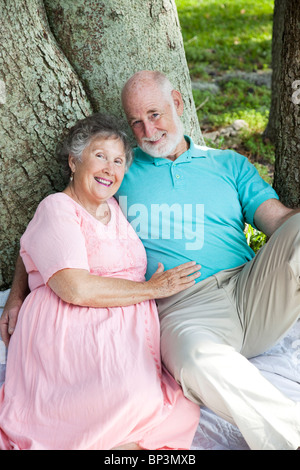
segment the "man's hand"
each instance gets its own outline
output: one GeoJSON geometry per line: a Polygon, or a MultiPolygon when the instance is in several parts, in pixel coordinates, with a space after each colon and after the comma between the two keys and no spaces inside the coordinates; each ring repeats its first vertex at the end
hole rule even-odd
{"type": "Polygon", "coordinates": [[[0,319],[0,334],[4,343],[7,348],[9,343],[10,338],[14,331],[16,324],[18,316],[22,303],[20,300],[15,301],[13,299],[7,302],[0,319]]]}
{"type": "Polygon", "coordinates": [[[13,282],[8,299],[4,308],[2,315],[0,319],[0,333],[3,341],[7,348],[9,343],[10,338],[14,331],[17,321],[19,311],[24,300],[29,291],[28,286],[28,279],[24,264],[20,256],[19,256],[17,260],[14,278],[13,282]]]}

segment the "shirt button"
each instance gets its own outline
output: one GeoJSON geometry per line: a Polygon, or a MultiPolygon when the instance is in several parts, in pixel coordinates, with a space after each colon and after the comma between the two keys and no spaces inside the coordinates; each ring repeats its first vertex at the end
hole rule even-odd
{"type": "Polygon", "coordinates": [[[176,174],[176,178],[179,179],[180,177],[180,175],[176,174]]]}

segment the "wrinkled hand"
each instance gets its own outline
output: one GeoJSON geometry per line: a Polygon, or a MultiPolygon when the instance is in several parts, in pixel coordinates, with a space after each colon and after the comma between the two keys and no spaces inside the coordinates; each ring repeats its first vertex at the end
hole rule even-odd
{"type": "Polygon", "coordinates": [[[158,298],[156,299],[167,297],[173,295],[190,287],[195,284],[195,279],[201,275],[199,269],[202,267],[193,261],[192,262],[188,262],[166,271],[164,271],[164,267],[162,263],[159,263],[157,271],[156,271],[148,282],[149,286],[153,289],[154,294],[154,298],[158,298]]]}
{"type": "Polygon", "coordinates": [[[7,348],[9,343],[11,335],[13,334],[17,321],[18,316],[20,308],[21,308],[22,302],[17,302],[11,303],[8,301],[3,311],[2,315],[0,319],[0,334],[5,345],[7,348]]]}

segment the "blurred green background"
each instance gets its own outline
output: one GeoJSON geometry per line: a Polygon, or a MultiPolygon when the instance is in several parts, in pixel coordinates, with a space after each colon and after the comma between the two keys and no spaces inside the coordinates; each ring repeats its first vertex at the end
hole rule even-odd
{"type": "Polygon", "coordinates": [[[199,120],[205,140],[209,145],[221,148],[233,148],[247,156],[257,167],[262,175],[268,182],[272,182],[272,176],[274,160],[274,147],[262,137],[268,121],[270,102],[272,25],[274,0],[229,0],[225,2],[221,0],[175,0],[182,30],[185,50],[193,86],[193,92],[199,120]],[[228,136],[224,129],[238,119],[245,122],[244,127],[235,135],[228,136]],[[221,135],[215,138],[216,131],[221,135]]]}

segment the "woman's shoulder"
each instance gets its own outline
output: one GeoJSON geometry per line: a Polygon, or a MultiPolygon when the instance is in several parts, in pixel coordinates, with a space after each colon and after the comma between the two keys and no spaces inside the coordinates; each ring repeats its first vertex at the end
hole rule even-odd
{"type": "Polygon", "coordinates": [[[62,225],[71,224],[78,224],[80,217],[75,206],[73,205],[72,200],[64,193],[54,193],[45,197],[39,204],[32,218],[29,223],[23,236],[26,235],[30,235],[33,231],[40,230],[44,231],[47,230],[49,231],[54,229],[56,231],[60,229],[62,225]]]}
{"type": "Polygon", "coordinates": [[[41,206],[57,206],[57,204],[62,205],[73,205],[72,202],[73,200],[68,195],[63,192],[58,192],[47,195],[42,201],[41,201],[38,207],[41,206]]]}
{"type": "Polygon", "coordinates": [[[36,215],[42,212],[54,213],[56,214],[64,212],[69,212],[76,213],[76,206],[73,200],[66,194],[62,192],[53,193],[45,197],[39,204],[36,211],[36,215]]]}

